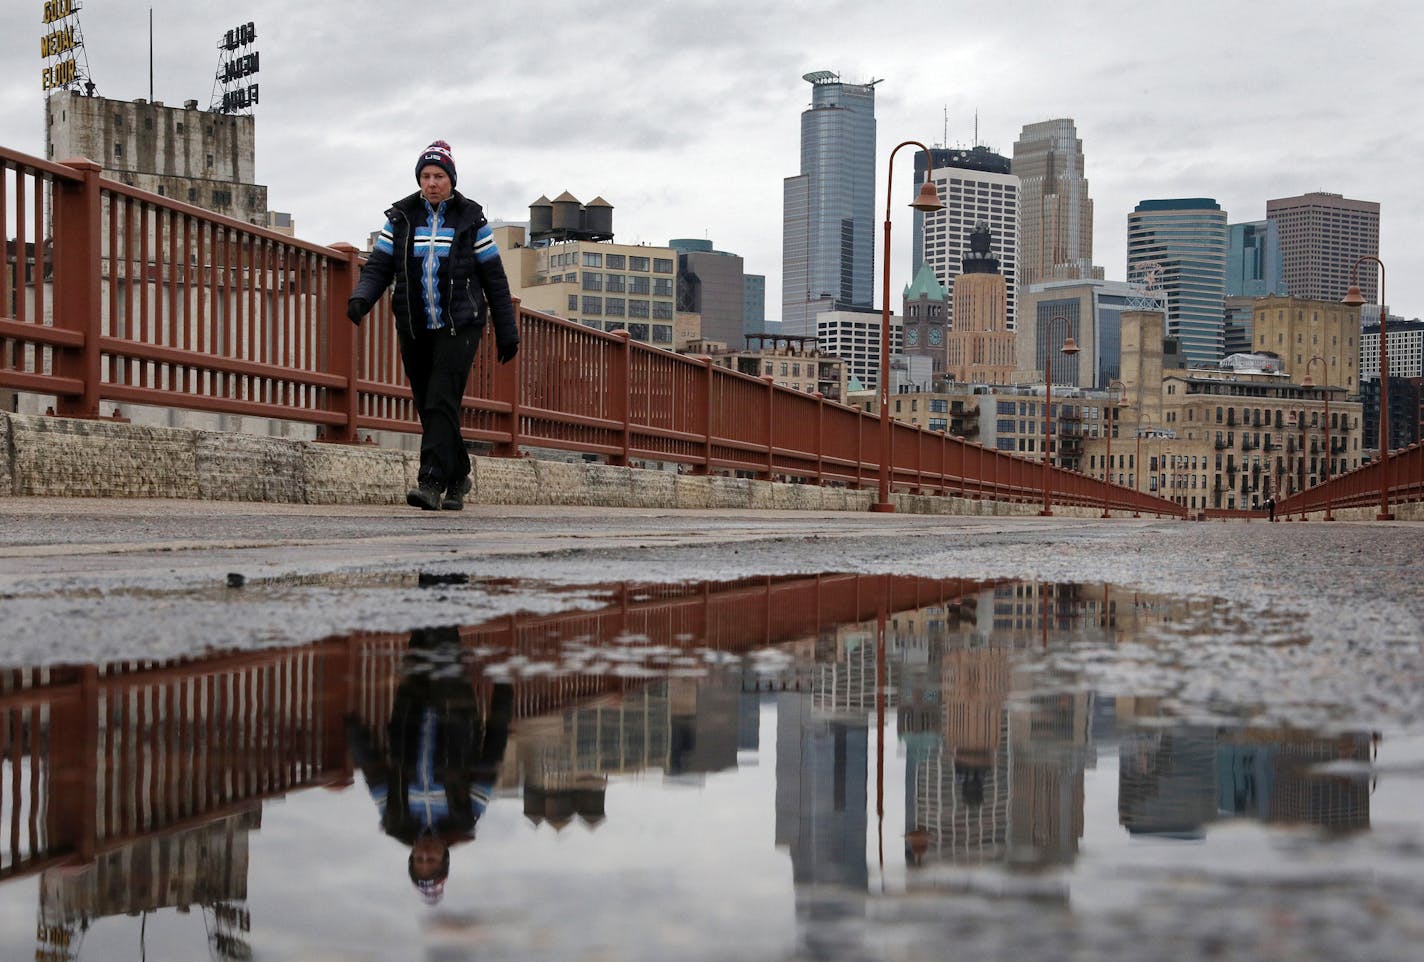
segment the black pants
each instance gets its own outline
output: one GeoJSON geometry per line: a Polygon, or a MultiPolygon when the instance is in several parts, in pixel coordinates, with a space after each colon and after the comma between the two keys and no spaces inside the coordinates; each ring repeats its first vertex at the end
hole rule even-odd
{"type": "Polygon", "coordinates": [[[461,433],[461,401],[484,328],[471,326],[459,330],[452,335],[449,329],[419,330],[414,338],[400,335],[401,355],[422,427],[419,480],[450,488],[470,474],[471,464],[461,433]]]}

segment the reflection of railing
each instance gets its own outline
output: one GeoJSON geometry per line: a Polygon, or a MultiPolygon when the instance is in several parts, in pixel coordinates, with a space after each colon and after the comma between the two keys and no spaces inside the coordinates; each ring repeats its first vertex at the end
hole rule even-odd
{"type": "MultiPolygon", "coordinates": [[[[15,218],[15,268],[0,258],[0,387],[55,396],[59,415],[101,417],[101,400],[284,419],[318,426],[327,441],[353,442],[372,431],[416,432],[420,428],[402,368],[388,302],[384,298],[362,328],[353,328],[343,313],[362,261],[355,248],[307,243],[109,180],[92,163],[56,164],[0,148],[0,209],[15,218]],[[27,246],[45,250],[45,195],[53,197],[52,279],[24,270],[27,246]]],[[[948,435],[894,422],[885,452],[877,416],[715,365],[712,360],[675,354],[533,310],[518,309],[522,348],[515,363],[499,366],[485,349],[474,364],[463,406],[463,435],[512,456],[525,444],[600,456],[615,464],[649,461],[676,463],[699,473],[743,474],[871,487],[885,459],[900,490],[1016,501],[1036,501],[1043,488],[1043,465],[948,435]]],[[[1061,504],[1105,504],[1101,481],[1072,472],[1052,470],[1052,497],[1061,504]]],[[[1113,485],[1106,493],[1108,506],[1179,515],[1178,506],[1113,485]]]]}
{"type": "MultiPolygon", "coordinates": [[[[408,639],[406,634],[360,634],[296,648],[225,654],[170,663],[13,670],[0,674],[0,744],[6,763],[0,774],[0,879],[39,870],[60,860],[85,860],[153,833],[190,827],[243,810],[255,801],[305,787],[343,783],[351,778],[342,719],[353,712],[379,733],[389,717],[408,639]]],[[[732,653],[811,636],[830,625],[872,619],[879,613],[946,603],[980,588],[977,582],[883,576],[832,575],[754,579],[724,584],[612,588],[603,607],[554,614],[504,617],[459,630],[475,672],[512,657],[557,668],[571,642],[598,644],[635,638],[668,649],[706,649],[732,653]]],[[[514,677],[516,717],[530,717],[643,683],[618,676],[549,670],[514,677]]]]}

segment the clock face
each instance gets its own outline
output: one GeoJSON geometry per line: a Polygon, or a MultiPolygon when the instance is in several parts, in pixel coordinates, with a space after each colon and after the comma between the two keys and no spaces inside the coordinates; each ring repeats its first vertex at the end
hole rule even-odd
{"type": "Polygon", "coordinates": [[[917,327],[907,328],[905,335],[906,344],[911,347],[917,346],[919,342],[919,331],[917,327]]]}
{"type": "Polygon", "coordinates": [[[936,326],[929,329],[929,341],[931,345],[938,346],[943,343],[943,332],[941,328],[936,326]]]}

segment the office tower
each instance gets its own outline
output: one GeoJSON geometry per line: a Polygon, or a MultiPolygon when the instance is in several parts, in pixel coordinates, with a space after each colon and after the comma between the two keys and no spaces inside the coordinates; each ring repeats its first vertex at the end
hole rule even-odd
{"type": "Polygon", "coordinates": [[[1066,335],[1072,333],[1080,352],[1070,357],[1056,352],[1053,363],[1056,383],[1088,388],[1107,389],[1114,379],[1125,378],[1122,369],[1123,314],[1137,308],[1141,293],[1124,282],[1093,279],[1044,282],[1026,289],[1021,300],[1021,322],[1017,337],[1017,369],[1042,373],[1046,351],[1059,351],[1066,335]],[[1049,324],[1051,318],[1066,317],[1068,324],[1049,324]]]}
{"type": "MultiPolygon", "coordinates": [[[[934,184],[946,207],[939,211],[914,213],[912,272],[927,263],[945,290],[953,290],[956,277],[964,271],[960,256],[970,248],[970,235],[981,222],[987,223],[994,243],[993,251],[1006,286],[1006,329],[1014,330],[1017,274],[1017,241],[1019,230],[1019,180],[1011,172],[1010,160],[984,146],[968,149],[933,148],[927,158],[925,151],[917,151],[914,160],[916,185],[925,181],[927,160],[932,162],[934,184]]],[[[952,304],[947,321],[950,330],[954,329],[952,304]]]]}
{"type": "Polygon", "coordinates": [[[678,253],[677,311],[700,315],[700,339],[705,342],[716,342],[739,350],[744,344],[744,317],[746,309],[743,264],[742,256],[714,249],[711,240],[691,238],[671,239],[668,246],[678,253]]]}
{"type": "Polygon", "coordinates": [[[1220,361],[1224,344],[1225,287],[1228,234],[1227,213],[1211,198],[1183,198],[1142,201],[1128,217],[1127,280],[1153,289],[1159,287],[1166,300],[1166,336],[1179,339],[1188,364],[1206,364],[1220,361]]]}
{"type": "MultiPolygon", "coordinates": [[[[1291,296],[1312,300],[1341,300],[1348,290],[1354,265],[1362,255],[1378,256],[1379,246],[1379,203],[1347,199],[1339,194],[1312,191],[1301,196],[1267,200],[1267,219],[1276,223],[1279,233],[1286,289],[1291,296]]],[[[1358,281],[1365,301],[1378,304],[1375,263],[1368,261],[1359,265],[1358,281]]]]}
{"type": "Polygon", "coordinates": [[[832,71],[817,71],[803,76],[812,86],[812,104],[801,114],[801,174],[784,179],[782,334],[815,336],[815,316],[822,311],[868,309],[872,306],[874,265],[875,135],[874,98],[876,81],[864,84],[843,83],[832,71]]]}
{"type": "Polygon", "coordinates": [[[1013,149],[1012,170],[1019,182],[1021,213],[1018,252],[1018,284],[1022,286],[1046,280],[1103,278],[1103,270],[1092,265],[1093,206],[1085,173],[1083,152],[1073,119],[1063,118],[1025,125],[1013,149]]]}
{"type": "Polygon", "coordinates": [[[1227,297],[1261,297],[1285,294],[1282,256],[1277,222],[1270,220],[1230,224],[1225,293],[1227,297]]]}
{"type": "Polygon", "coordinates": [[[1006,328],[1007,294],[1005,278],[1000,272],[998,260],[992,254],[991,232],[987,223],[982,222],[970,236],[970,247],[962,254],[963,272],[955,279],[952,299],[956,323],[946,338],[945,369],[951,378],[962,383],[1008,384],[1012,382],[1015,369],[1015,332],[1006,328]]]}
{"type": "Polygon", "coordinates": [[[104,178],[181,201],[255,225],[267,225],[267,187],[255,182],[255,118],[251,115],[224,115],[198,109],[198,100],[187,100],[181,109],[142,99],[122,101],[83,95],[77,90],[65,89],[52,92],[45,101],[47,154],[51,159],[90,158],[101,165],[104,178]]]}

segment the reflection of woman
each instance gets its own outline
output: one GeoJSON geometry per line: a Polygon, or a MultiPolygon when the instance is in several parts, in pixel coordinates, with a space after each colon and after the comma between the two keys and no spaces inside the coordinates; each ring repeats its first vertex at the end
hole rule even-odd
{"type": "Polygon", "coordinates": [[[408,868],[412,880],[429,902],[439,901],[449,871],[450,847],[473,838],[476,825],[489,800],[507,742],[512,704],[512,688],[506,684],[494,685],[488,706],[483,706],[463,668],[458,632],[453,626],[413,631],[387,730],[387,745],[383,756],[376,750],[370,729],[355,718],[348,719],[348,737],[354,762],[359,765],[378,808],[383,831],[412,847],[408,868]]]}

